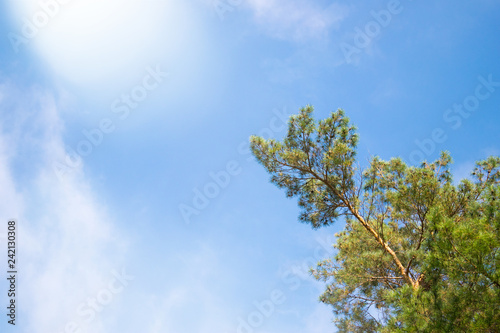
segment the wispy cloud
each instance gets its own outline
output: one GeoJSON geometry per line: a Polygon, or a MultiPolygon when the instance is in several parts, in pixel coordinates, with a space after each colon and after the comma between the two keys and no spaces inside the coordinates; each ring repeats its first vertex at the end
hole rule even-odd
{"type": "Polygon", "coordinates": [[[18,235],[19,259],[18,270],[23,277],[18,287],[21,291],[19,302],[23,304],[25,331],[34,332],[63,332],[68,323],[73,322],[85,332],[87,326],[91,332],[101,332],[102,321],[98,315],[91,322],[76,313],[79,307],[109,284],[114,277],[113,273],[122,269],[126,243],[115,228],[111,217],[81,170],[61,183],[52,169],[52,160],[63,157],[65,153],[62,137],[63,124],[59,116],[57,101],[49,94],[36,88],[20,90],[11,84],[3,84],[0,93],[4,97],[0,105],[0,113],[4,121],[0,130],[0,178],[2,185],[0,189],[1,209],[0,220],[5,221],[10,218],[18,219],[19,231],[18,235]],[[33,167],[23,169],[27,164],[33,167]],[[12,110],[8,106],[17,105],[12,110]]]}
{"type": "Polygon", "coordinates": [[[271,36],[277,38],[302,42],[311,39],[317,40],[326,38],[332,28],[336,28],[339,24],[347,15],[347,7],[334,3],[325,8],[314,2],[302,0],[286,1],[288,0],[248,0],[248,5],[252,10],[257,23],[271,36]]]}

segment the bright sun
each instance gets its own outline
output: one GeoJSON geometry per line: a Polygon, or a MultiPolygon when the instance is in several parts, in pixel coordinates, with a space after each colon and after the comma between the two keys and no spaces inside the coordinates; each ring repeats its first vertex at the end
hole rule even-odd
{"type": "Polygon", "coordinates": [[[125,77],[144,70],[146,66],[153,65],[159,61],[176,62],[197,43],[197,30],[189,16],[189,10],[178,1],[132,0],[48,0],[42,1],[21,0],[10,2],[14,19],[19,28],[17,34],[22,42],[18,45],[19,49],[30,48],[37,54],[58,74],[78,84],[100,84],[117,77],[125,77]]]}

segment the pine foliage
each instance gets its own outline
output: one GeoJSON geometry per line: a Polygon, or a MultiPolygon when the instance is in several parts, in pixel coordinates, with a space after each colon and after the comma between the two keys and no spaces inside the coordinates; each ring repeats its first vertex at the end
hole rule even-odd
{"type": "Polygon", "coordinates": [[[408,166],[399,157],[386,161],[373,157],[365,170],[360,170],[356,163],[357,133],[342,110],[335,111],[327,119],[316,122],[313,118],[313,107],[307,106],[298,114],[290,117],[287,136],[281,141],[251,136],[252,153],[271,175],[271,182],[284,189],[288,197],[297,197],[301,212],[299,219],[315,228],[330,225],[343,217],[347,225],[337,236],[335,257],[323,260],[312,271],[315,277],[326,282],[328,286],[319,300],[333,307],[339,332],[500,332],[500,157],[491,157],[477,163],[470,179],[454,183],[450,170],[451,158],[445,151],[437,161],[430,163],[424,162],[419,166],[408,166]]]}

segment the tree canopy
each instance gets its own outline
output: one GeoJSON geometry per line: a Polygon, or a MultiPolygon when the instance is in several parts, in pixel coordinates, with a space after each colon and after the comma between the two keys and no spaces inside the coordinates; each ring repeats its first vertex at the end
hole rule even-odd
{"type": "Polygon", "coordinates": [[[445,152],[434,162],[424,162],[419,166],[408,166],[400,157],[385,161],[377,157],[372,157],[364,171],[358,166],[356,158],[358,135],[342,110],[332,112],[330,117],[317,122],[313,119],[313,107],[307,106],[289,119],[287,136],[281,141],[251,136],[251,152],[271,175],[271,182],[284,189],[288,197],[297,197],[301,211],[299,219],[315,228],[330,225],[343,217],[345,228],[337,236],[335,257],[323,260],[311,271],[315,277],[328,285],[319,300],[333,306],[336,324],[340,332],[500,332],[500,185],[500,158],[495,155],[477,163],[469,179],[454,182],[450,171],[451,157],[445,152]]]}

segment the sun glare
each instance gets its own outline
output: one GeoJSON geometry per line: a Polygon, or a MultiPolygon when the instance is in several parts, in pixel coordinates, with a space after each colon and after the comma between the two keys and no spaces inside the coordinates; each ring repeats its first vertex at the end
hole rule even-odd
{"type": "Polygon", "coordinates": [[[181,4],[173,1],[111,0],[46,0],[42,1],[23,0],[11,3],[12,12],[19,29],[11,39],[11,43],[20,50],[31,49],[43,59],[56,73],[73,82],[86,85],[109,83],[118,78],[122,79],[143,72],[145,67],[155,65],[159,60],[171,62],[182,57],[182,53],[189,47],[189,43],[195,44],[197,34],[187,8],[181,4]],[[187,41],[185,36],[190,36],[193,40],[187,41]]]}

